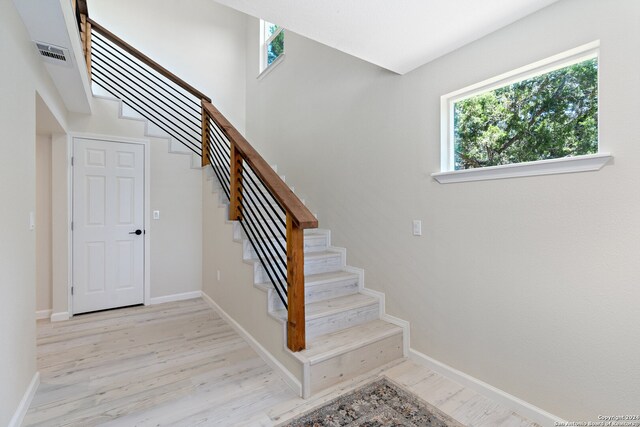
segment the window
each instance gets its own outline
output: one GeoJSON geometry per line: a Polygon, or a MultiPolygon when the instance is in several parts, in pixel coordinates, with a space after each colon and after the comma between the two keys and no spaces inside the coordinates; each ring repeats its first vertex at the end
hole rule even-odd
{"type": "Polygon", "coordinates": [[[261,63],[260,72],[262,72],[275,63],[278,58],[281,58],[284,53],[284,29],[278,25],[262,20],[261,21],[261,63]]]}
{"type": "Polygon", "coordinates": [[[597,43],[587,45],[473,86],[442,97],[442,172],[433,177],[451,176],[450,172],[468,172],[479,169],[466,175],[480,179],[523,175],[522,168],[516,171],[514,167],[519,165],[534,171],[542,164],[547,173],[551,173],[547,161],[554,159],[590,159],[598,154],[598,60],[597,43]],[[516,174],[511,176],[505,169],[516,174]]]}

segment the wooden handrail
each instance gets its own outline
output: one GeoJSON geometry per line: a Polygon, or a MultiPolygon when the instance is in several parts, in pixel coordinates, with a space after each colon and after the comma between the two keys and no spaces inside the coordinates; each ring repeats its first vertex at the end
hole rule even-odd
{"type": "Polygon", "coordinates": [[[252,169],[270,191],[274,197],[291,217],[295,226],[302,229],[317,228],[318,222],[314,215],[309,210],[262,157],[227,119],[209,102],[203,102],[202,105],[209,115],[225,134],[231,143],[233,143],[243,159],[250,165],[252,169]]]}
{"type": "Polygon", "coordinates": [[[181,87],[198,98],[211,103],[211,99],[166,69],[156,62],[121,39],[88,17],[87,20],[95,30],[136,58],[181,87]]]}

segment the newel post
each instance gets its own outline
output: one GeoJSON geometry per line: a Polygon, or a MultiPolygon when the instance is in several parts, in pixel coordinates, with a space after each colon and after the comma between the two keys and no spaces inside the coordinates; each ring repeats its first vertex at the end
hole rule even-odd
{"type": "Polygon", "coordinates": [[[210,163],[209,156],[209,146],[208,142],[209,126],[209,121],[208,114],[205,108],[204,104],[205,100],[203,99],[201,102],[201,112],[202,116],[201,129],[201,152],[202,156],[201,161],[201,166],[204,167],[210,163]]]}
{"type": "Polygon", "coordinates": [[[304,230],[294,223],[290,213],[287,213],[286,222],[287,266],[287,283],[288,287],[287,298],[288,311],[287,334],[287,347],[294,352],[300,351],[306,349],[305,326],[304,261],[304,230]]]}
{"type": "Polygon", "coordinates": [[[242,171],[243,161],[241,156],[234,141],[231,141],[230,154],[230,195],[229,216],[229,220],[242,220],[242,171]]]}

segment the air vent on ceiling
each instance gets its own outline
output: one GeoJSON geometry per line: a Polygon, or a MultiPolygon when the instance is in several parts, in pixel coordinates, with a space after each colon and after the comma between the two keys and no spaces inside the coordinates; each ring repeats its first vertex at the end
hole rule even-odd
{"type": "Polygon", "coordinates": [[[37,48],[41,56],[44,61],[53,64],[67,66],[71,65],[70,57],[68,49],[53,45],[41,42],[35,42],[37,48]]]}

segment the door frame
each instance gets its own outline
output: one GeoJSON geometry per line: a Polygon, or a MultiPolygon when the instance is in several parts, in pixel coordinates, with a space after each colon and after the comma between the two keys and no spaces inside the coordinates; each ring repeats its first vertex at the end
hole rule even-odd
{"type": "MultiPolygon", "coordinates": [[[[135,138],[89,133],[71,132],[69,135],[69,157],[72,158],[75,147],[75,139],[84,139],[97,140],[105,142],[137,144],[142,145],[144,149],[144,172],[143,176],[144,182],[144,212],[143,216],[144,220],[144,240],[143,249],[144,269],[143,273],[144,289],[143,305],[149,305],[151,300],[150,265],[150,226],[151,222],[150,199],[150,139],[135,138]]],[[[73,316],[74,312],[72,291],[71,289],[74,283],[73,254],[73,232],[71,228],[71,223],[73,220],[73,208],[74,198],[73,177],[74,170],[70,160],[68,163],[68,213],[69,221],[68,234],[69,250],[68,257],[69,261],[68,270],[68,276],[70,279],[68,285],[68,299],[69,317],[73,316]]]]}

